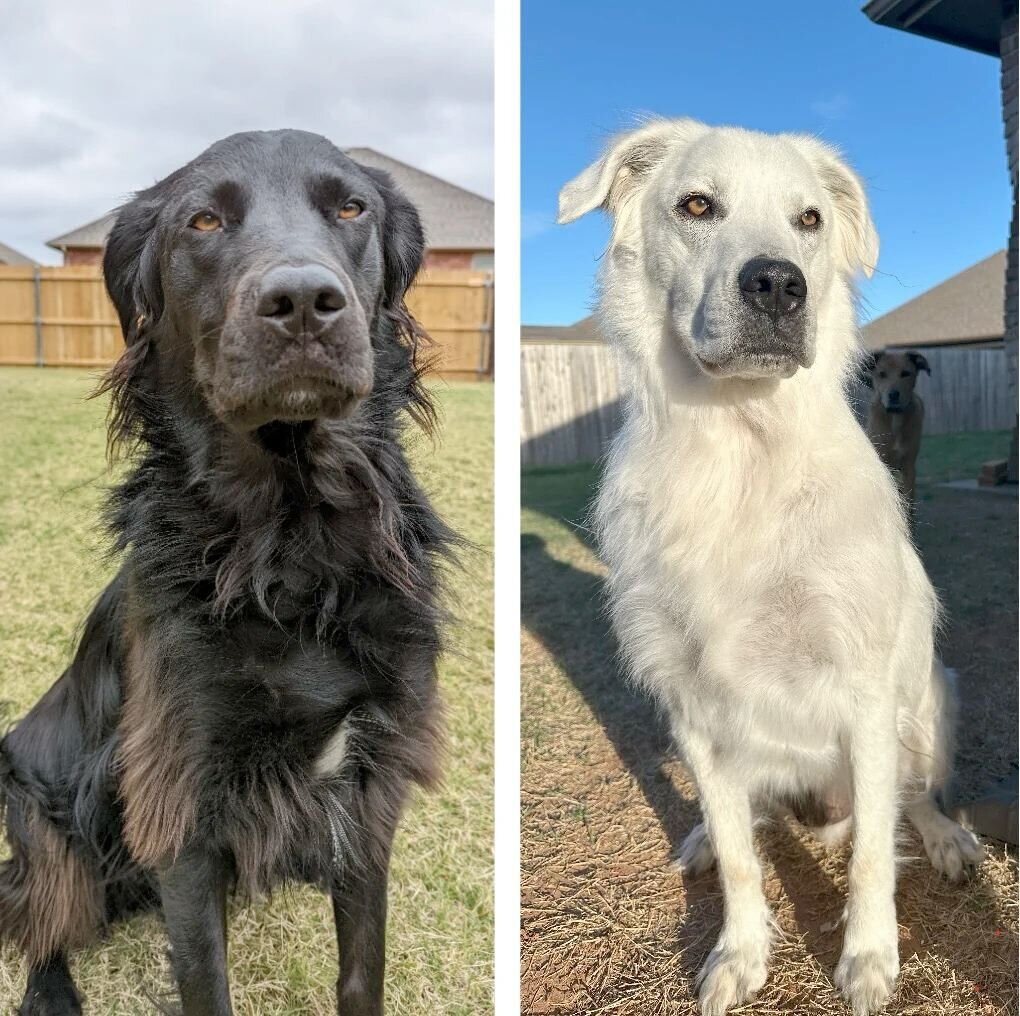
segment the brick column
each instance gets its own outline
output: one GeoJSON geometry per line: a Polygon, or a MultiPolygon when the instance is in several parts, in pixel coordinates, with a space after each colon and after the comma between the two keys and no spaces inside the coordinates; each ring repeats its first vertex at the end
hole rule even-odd
{"type": "MultiPolygon", "coordinates": [[[[1007,153],[1012,188],[1013,202],[1007,261],[1004,319],[1004,336],[1007,364],[1014,401],[1018,392],[1018,304],[1017,300],[1018,268],[1017,244],[1018,240],[1018,208],[1017,204],[1018,158],[1018,18],[1015,0],[1003,0],[1004,18],[1000,42],[1002,103],[1007,153]]],[[[1018,438],[1015,424],[1010,452],[1008,480],[1013,483],[1018,481],[1018,438]]]]}

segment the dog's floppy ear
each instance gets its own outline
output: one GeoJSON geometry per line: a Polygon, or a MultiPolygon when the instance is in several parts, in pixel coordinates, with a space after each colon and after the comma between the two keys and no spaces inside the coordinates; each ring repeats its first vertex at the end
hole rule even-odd
{"type": "Polygon", "coordinates": [[[860,178],[844,161],[835,149],[811,137],[796,136],[797,141],[814,166],[831,200],[835,213],[838,238],[837,251],[842,255],[843,267],[849,274],[861,270],[867,278],[871,276],[877,263],[879,251],[879,238],[870,215],[867,199],[860,178]]]}
{"type": "Polygon", "coordinates": [[[403,303],[405,295],[422,266],[425,253],[425,240],[423,228],[417,209],[397,188],[388,173],[368,166],[362,166],[363,171],[372,178],[385,201],[385,216],[383,226],[384,279],[384,305],[389,309],[399,308],[403,303]]]}
{"type": "Polygon", "coordinates": [[[916,372],[924,371],[931,375],[931,369],[926,359],[922,354],[915,352],[907,352],[907,358],[914,364],[916,372]]]}
{"type": "Polygon", "coordinates": [[[108,416],[108,454],[112,460],[121,449],[129,449],[140,438],[147,418],[153,415],[155,403],[151,386],[144,379],[145,365],[149,357],[152,329],[163,313],[164,299],[160,275],[157,222],[162,204],[158,183],[121,208],[107,240],[103,260],[103,270],[106,287],[118,314],[125,342],[125,350],[105,375],[94,395],[109,394],[111,398],[108,416]]]}
{"type": "Polygon", "coordinates": [[[158,319],[163,310],[163,294],[159,271],[159,255],[157,247],[156,228],[161,202],[151,191],[145,191],[120,209],[106,243],[103,261],[103,270],[106,288],[117,311],[126,343],[130,346],[141,338],[158,319]]]}
{"type": "Polygon", "coordinates": [[[673,143],[688,136],[693,128],[700,126],[695,120],[654,120],[636,129],[618,135],[611,140],[602,157],[563,186],[559,193],[558,223],[567,223],[602,205],[607,211],[614,211],[625,195],[631,191],[636,183],[662,160],[673,143]]]}
{"type": "Polygon", "coordinates": [[[406,294],[424,262],[426,245],[423,227],[417,209],[394,184],[388,173],[372,167],[360,166],[371,178],[385,201],[385,214],[382,237],[384,264],[382,314],[391,322],[397,336],[404,343],[411,367],[406,394],[406,408],[413,419],[428,433],[433,433],[438,422],[434,403],[421,380],[432,365],[430,360],[421,356],[422,347],[430,342],[429,336],[409,311],[405,302],[406,294]]]}

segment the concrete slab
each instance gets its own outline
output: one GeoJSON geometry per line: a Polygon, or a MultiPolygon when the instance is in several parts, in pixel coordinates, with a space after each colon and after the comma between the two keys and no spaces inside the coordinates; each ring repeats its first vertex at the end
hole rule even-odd
{"type": "Polygon", "coordinates": [[[987,494],[1017,498],[1020,491],[1020,485],[1007,483],[994,486],[987,486],[979,485],[976,480],[957,480],[937,484],[941,487],[987,494]]]}

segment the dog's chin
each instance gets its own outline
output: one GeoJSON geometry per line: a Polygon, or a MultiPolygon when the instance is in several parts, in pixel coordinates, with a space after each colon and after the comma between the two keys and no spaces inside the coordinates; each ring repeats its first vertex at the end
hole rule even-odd
{"type": "Polygon", "coordinates": [[[770,327],[756,320],[748,322],[738,320],[719,333],[704,331],[699,335],[695,328],[690,335],[683,336],[682,341],[701,373],[716,380],[777,381],[791,378],[801,369],[811,368],[815,357],[814,343],[806,323],[770,327]]]}
{"type": "Polygon", "coordinates": [[[273,424],[292,425],[306,424],[321,420],[343,420],[352,416],[368,393],[367,389],[320,378],[295,378],[252,393],[242,401],[229,403],[217,413],[232,430],[249,433],[273,424]]]}
{"type": "Polygon", "coordinates": [[[713,359],[696,354],[695,359],[698,366],[703,373],[712,378],[753,381],[758,380],[782,380],[790,378],[802,367],[807,368],[810,364],[805,357],[786,353],[750,352],[713,359]]]}

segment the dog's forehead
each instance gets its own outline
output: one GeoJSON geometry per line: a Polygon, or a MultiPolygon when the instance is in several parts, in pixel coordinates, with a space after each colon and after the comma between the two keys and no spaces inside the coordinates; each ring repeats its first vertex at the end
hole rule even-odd
{"type": "Polygon", "coordinates": [[[874,369],[882,368],[887,370],[912,369],[913,365],[906,354],[889,352],[885,352],[880,354],[876,357],[874,369]]]}
{"type": "Polygon", "coordinates": [[[688,143],[677,146],[674,158],[669,160],[671,176],[677,180],[703,181],[719,190],[733,192],[784,194],[792,196],[806,196],[821,190],[820,182],[810,162],[790,138],[737,128],[722,127],[706,130],[688,143]]]}
{"type": "Polygon", "coordinates": [[[288,188],[301,181],[327,177],[338,177],[374,191],[372,180],[365,170],[325,137],[308,132],[293,130],[246,132],[232,135],[213,144],[187,166],[186,180],[193,185],[209,185],[231,180],[288,188]]]}

